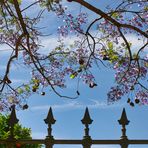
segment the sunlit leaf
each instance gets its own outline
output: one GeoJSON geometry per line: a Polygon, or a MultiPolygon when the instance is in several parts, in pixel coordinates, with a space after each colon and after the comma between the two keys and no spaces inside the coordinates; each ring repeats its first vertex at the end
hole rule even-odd
{"type": "Polygon", "coordinates": [[[30,86],[29,85],[25,85],[25,90],[28,92],[30,92],[30,86]]]}
{"type": "Polygon", "coordinates": [[[25,91],[21,88],[18,88],[17,91],[20,95],[21,94],[25,91]]]}
{"type": "Polygon", "coordinates": [[[75,77],[74,73],[73,75],[72,73],[70,76],[71,79],[74,79],[75,77]]]}
{"type": "Polygon", "coordinates": [[[113,12],[112,17],[117,19],[119,16],[119,14],[118,13],[114,13],[113,12]]]}
{"type": "MultiPolygon", "coordinates": [[[[9,3],[14,4],[13,0],[8,0],[9,3]]],[[[19,4],[19,6],[22,2],[22,0],[17,0],[19,4]]]]}
{"type": "Polygon", "coordinates": [[[144,9],[146,11],[148,11],[148,6],[145,6],[144,9]]]}
{"type": "Polygon", "coordinates": [[[113,49],[113,42],[108,42],[107,45],[109,49],[113,49]]]}

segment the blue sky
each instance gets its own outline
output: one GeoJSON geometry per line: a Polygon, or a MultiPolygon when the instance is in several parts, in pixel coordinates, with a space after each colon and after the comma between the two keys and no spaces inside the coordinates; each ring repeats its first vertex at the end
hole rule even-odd
{"type": "MultiPolygon", "coordinates": [[[[57,121],[53,127],[53,134],[55,138],[68,139],[82,139],[84,132],[84,127],[81,123],[80,119],[81,120],[84,114],[85,108],[88,107],[92,118],[94,120],[90,128],[90,134],[93,139],[119,139],[121,135],[121,128],[117,121],[120,118],[122,110],[125,106],[127,113],[127,115],[130,121],[131,121],[127,127],[127,134],[130,139],[148,139],[148,116],[147,118],[148,106],[137,106],[133,108],[126,103],[127,97],[120,101],[112,105],[107,105],[107,98],[106,94],[110,87],[110,86],[114,84],[114,73],[109,69],[102,67],[100,69],[94,68],[93,73],[95,74],[98,85],[96,88],[92,89],[88,88],[83,82],[80,86],[80,92],[81,94],[79,98],[75,100],[72,100],[60,98],[52,92],[47,89],[46,91],[46,95],[42,96],[39,94],[32,95],[28,100],[29,109],[24,111],[18,111],[17,114],[21,124],[32,129],[32,134],[33,138],[45,138],[47,134],[47,127],[43,121],[46,117],[50,106],[52,107],[54,116],[57,121]]],[[[56,43],[57,35],[55,31],[61,21],[56,19],[54,15],[49,15],[45,14],[46,19],[45,28],[47,25],[48,29],[44,31],[53,34],[48,37],[42,38],[42,42],[44,46],[41,51],[45,53],[52,49],[56,43]]],[[[28,77],[29,72],[24,67],[22,71],[21,65],[13,64],[11,77],[13,82],[17,83],[24,82],[28,77]]],[[[63,93],[70,94],[75,90],[76,84],[75,80],[68,79],[68,88],[63,91],[63,93]]],[[[115,0],[112,1],[108,0],[105,1],[101,0],[94,0],[93,3],[103,8],[107,4],[112,4],[113,6],[119,1],[115,0]]],[[[4,69],[4,62],[8,56],[9,52],[1,51],[0,59],[1,57],[0,66],[0,74],[4,69]]],[[[75,11],[75,13],[79,13],[80,6],[71,3],[69,4],[64,3],[69,7],[71,12],[75,11]]],[[[135,47],[141,43],[136,43],[136,37],[128,35],[128,38],[133,42],[135,47]]],[[[78,148],[82,146],[53,146],[56,148],[78,148]]],[[[114,146],[93,146],[93,148],[117,148],[114,146]]],[[[76,37],[72,36],[66,39],[65,39],[67,43],[71,43],[76,37]]],[[[38,9],[32,10],[33,11],[28,10],[30,16],[34,15],[38,9]]],[[[143,148],[148,146],[128,146],[131,148],[143,148]]],[[[94,18],[93,14],[90,14],[90,20],[94,18]]],[[[26,1],[24,1],[24,5],[26,5],[26,1]]],[[[8,47],[4,47],[5,49],[8,47]]]]}

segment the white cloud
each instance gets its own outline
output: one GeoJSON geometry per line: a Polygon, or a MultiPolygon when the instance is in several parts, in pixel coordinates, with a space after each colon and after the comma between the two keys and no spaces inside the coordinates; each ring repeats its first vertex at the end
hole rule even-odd
{"type": "Polygon", "coordinates": [[[55,37],[47,37],[39,39],[41,40],[41,44],[42,46],[39,50],[40,53],[45,54],[49,53],[50,51],[56,47],[57,44],[58,46],[57,38],[55,37]]]}
{"type": "MultiPolygon", "coordinates": [[[[58,38],[58,36],[47,36],[49,37],[44,37],[40,38],[41,44],[42,46],[39,51],[40,53],[47,54],[53,49],[57,46],[59,45],[58,38]]],[[[132,47],[131,48],[133,52],[138,51],[147,41],[142,39],[141,37],[140,40],[139,40],[137,36],[132,34],[133,35],[127,34],[125,37],[127,38],[128,42],[132,43],[132,47]]],[[[75,35],[69,35],[68,37],[64,38],[63,37],[63,41],[65,44],[67,46],[74,43],[75,40],[81,40],[75,35]]],[[[93,36],[94,35],[95,36],[96,34],[96,30],[91,32],[93,36]]],[[[123,39],[119,39],[119,43],[122,43],[123,41],[123,39]]],[[[147,49],[147,51],[145,50],[147,53],[148,51],[147,49]]],[[[99,32],[98,35],[99,37],[99,32]]]]}
{"type": "MultiPolygon", "coordinates": [[[[147,43],[147,39],[145,38],[143,38],[134,34],[126,34],[125,37],[128,42],[132,43],[131,50],[133,53],[138,51],[141,47],[147,43]]],[[[101,36],[100,32],[96,32],[96,30],[94,30],[90,33],[95,37],[96,36],[99,38],[101,38],[101,36]]],[[[121,38],[118,38],[118,43],[119,41],[118,47],[121,43],[125,43],[123,39],[124,38],[119,37],[121,38]]],[[[148,49],[147,51],[145,46],[145,48],[146,49],[142,50],[148,53],[148,49]]]]}
{"type": "MultiPolygon", "coordinates": [[[[146,38],[145,40],[141,38],[136,35],[131,34],[133,35],[131,35],[129,34],[124,37],[126,37],[128,42],[132,43],[132,47],[131,48],[133,52],[135,52],[139,50],[143,45],[147,43],[147,42],[146,38]]],[[[145,52],[148,52],[148,50],[146,51],[145,49],[145,52]]]]}
{"type": "MultiPolygon", "coordinates": [[[[49,37],[51,36],[48,37],[40,38],[42,47],[39,49],[39,52],[45,54],[47,54],[61,43],[58,42],[58,37],[57,36],[53,37],[49,37]]],[[[64,38],[64,42],[66,46],[67,46],[74,43],[75,40],[79,38],[75,36],[70,36],[66,38],[64,38]]]]}

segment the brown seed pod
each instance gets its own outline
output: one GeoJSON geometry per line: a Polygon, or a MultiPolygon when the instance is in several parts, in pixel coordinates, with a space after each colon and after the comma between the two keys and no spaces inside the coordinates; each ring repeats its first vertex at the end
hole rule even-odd
{"type": "Polygon", "coordinates": [[[133,102],[130,102],[130,106],[133,107],[135,106],[133,102]]]}
{"type": "Polygon", "coordinates": [[[79,62],[80,65],[83,65],[84,64],[84,60],[82,59],[80,59],[79,62]]]}
{"type": "Polygon", "coordinates": [[[135,101],[136,104],[139,104],[140,102],[140,100],[136,98],[135,101]]]}
{"type": "Polygon", "coordinates": [[[108,58],[105,54],[103,57],[103,60],[110,60],[109,57],[108,58]]]}
{"type": "Polygon", "coordinates": [[[127,103],[130,103],[131,99],[130,101],[130,98],[128,98],[127,103]]]}
{"type": "Polygon", "coordinates": [[[23,110],[28,109],[29,106],[26,104],[23,106],[23,110]]]}
{"type": "Polygon", "coordinates": [[[90,83],[89,86],[91,88],[95,87],[96,86],[98,85],[95,83],[90,83]]]}

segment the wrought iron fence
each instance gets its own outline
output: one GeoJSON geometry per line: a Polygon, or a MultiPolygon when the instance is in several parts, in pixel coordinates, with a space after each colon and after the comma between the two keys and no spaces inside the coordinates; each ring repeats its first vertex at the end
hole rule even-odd
{"type": "Polygon", "coordinates": [[[120,145],[121,147],[122,148],[128,148],[128,145],[137,144],[135,145],[142,144],[147,144],[148,146],[148,140],[129,140],[127,136],[126,135],[126,125],[130,124],[126,114],[125,108],[123,109],[121,117],[118,121],[119,123],[122,127],[121,132],[122,130],[122,134],[120,138],[121,139],[113,140],[93,140],[89,134],[89,126],[93,121],[90,116],[88,108],[86,108],[84,116],[82,120],[81,119],[82,125],[83,123],[85,127],[84,130],[84,135],[82,139],[78,140],[59,139],[55,139],[52,134],[52,125],[55,124],[56,120],[55,120],[52,112],[52,108],[50,108],[46,119],[44,119],[45,122],[48,126],[48,134],[45,139],[40,139],[22,140],[18,140],[14,138],[14,134],[13,132],[15,123],[16,124],[17,124],[19,120],[17,119],[15,110],[15,106],[12,106],[12,110],[10,116],[9,122],[10,130],[10,135],[8,139],[4,140],[1,140],[0,138],[0,144],[5,144],[6,146],[6,148],[13,148],[17,147],[15,145],[19,143],[20,145],[31,144],[44,144],[46,148],[54,148],[52,147],[56,144],[64,145],[66,144],[75,145],[82,145],[83,147],[84,148],[91,148],[92,145],[104,145],[102,144],[109,145],[120,145]]]}

